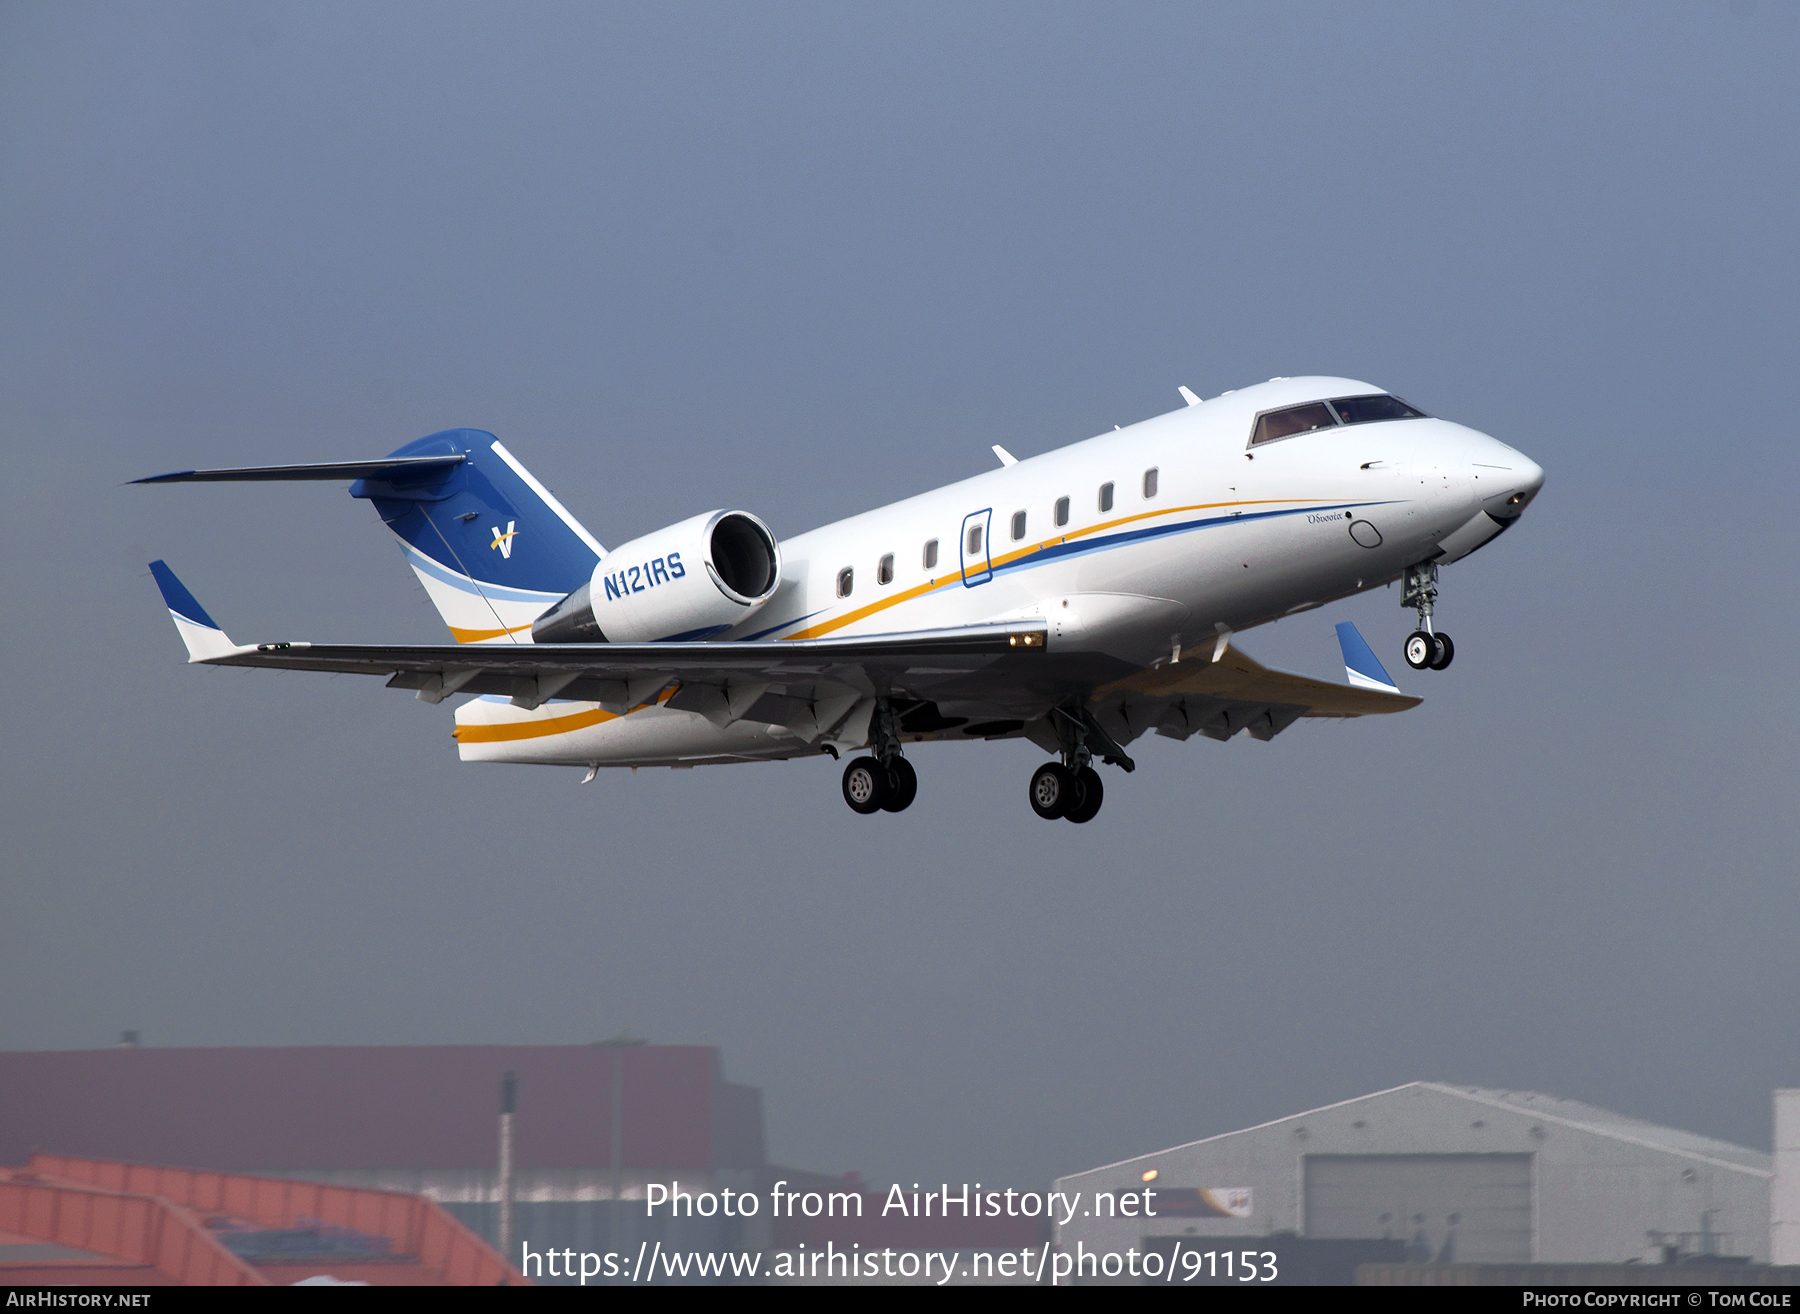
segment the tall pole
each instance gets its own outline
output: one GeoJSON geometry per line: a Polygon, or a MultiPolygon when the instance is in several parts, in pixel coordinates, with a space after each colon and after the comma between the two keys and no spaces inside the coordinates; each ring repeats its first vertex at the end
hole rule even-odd
{"type": "Polygon", "coordinates": [[[510,1265],[513,1233],[514,1163],[513,1131],[516,1097],[516,1081],[514,1072],[508,1069],[503,1076],[500,1090],[499,1149],[499,1250],[504,1261],[510,1265]]]}
{"type": "MultiPolygon", "coordinates": [[[[612,1052],[611,1132],[610,1149],[612,1176],[612,1221],[615,1229],[624,1217],[622,1202],[622,1085],[621,1049],[615,1045],[612,1052]]],[[[626,1241],[621,1231],[619,1244],[622,1249],[626,1241]]]]}

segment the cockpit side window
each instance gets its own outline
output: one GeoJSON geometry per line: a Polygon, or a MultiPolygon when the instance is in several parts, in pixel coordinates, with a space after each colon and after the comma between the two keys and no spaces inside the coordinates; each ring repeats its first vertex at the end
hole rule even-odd
{"type": "Polygon", "coordinates": [[[1338,422],[1331,409],[1325,402],[1313,402],[1264,413],[1258,417],[1250,442],[1251,447],[1321,428],[1334,427],[1338,422]]]}
{"type": "Polygon", "coordinates": [[[1375,395],[1335,399],[1330,404],[1344,425],[1411,418],[1425,418],[1424,413],[1392,395],[1375,395]]]}

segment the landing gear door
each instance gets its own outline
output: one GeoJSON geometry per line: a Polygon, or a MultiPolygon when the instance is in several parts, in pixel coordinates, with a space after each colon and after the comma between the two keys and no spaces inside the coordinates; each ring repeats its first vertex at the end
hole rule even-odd
{"type": "Polygon", "coordinates": [[[959,541],[962,576],[965,587],[972,587],[992,579],[989,533],[992,509],[988,508],[965,516],[959,541]]]}

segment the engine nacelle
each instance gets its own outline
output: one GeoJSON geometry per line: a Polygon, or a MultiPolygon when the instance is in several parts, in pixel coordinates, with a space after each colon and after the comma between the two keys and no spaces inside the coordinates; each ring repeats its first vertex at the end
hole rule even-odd
{"type": "Polygon", "coordinates": [[[595,567],[591,579],[536,619],[531,630],[537,643],[690,641],[704,639],[734,627],[753,614],[773,596],[780,579],[779,550],[774,536],[758,518],[743,511],[721,510],[703,514],[643,536],[610,551],[595,567]]]}

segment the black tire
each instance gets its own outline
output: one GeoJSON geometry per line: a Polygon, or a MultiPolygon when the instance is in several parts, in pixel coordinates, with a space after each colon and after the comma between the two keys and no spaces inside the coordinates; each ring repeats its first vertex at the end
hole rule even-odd
{"type": "Polygon", "coordinates": [[[1407,665],[1416,670],[1423,670],[1428,668],[1437,655],[1438,647],[1432,636],[1423,630],[1416,630],[1406,638],[1403,650],[1403,655],[1407,665]]]}
{"type": "Polygon", "coordinates": [[[1034,811],[1041,818],[1053,820],[1063,816],[1066,809],[1075,800],[1076,790],[1074,774],[1060,762],[1049,762],[1040,767],[1032,774],[1029,791],[1029,800],[1034,811]]]}
{"type": "Polygon", "coordinates": [[[864,815],[868,815],[880,810],[891,791],[889,772],[873,757],[864,756],[852,760],[845,769],[842,780],[844,799],[854,812],[864,815]]]}
{"type": "Polygon", "coordinates": [[[1079,824],[1085,823],[1093,819],[1101,809],[1104,795],[1104,789],[1098,773],[1091,766],[1080,769],[1076,777],[1080,795],[1079,803],[1069,808],[1064,814],[1067,820],[1079,824]]]}
{"type": "Polygon", "coordinates": [[[1437,656],[1430,662],[1430,669],[1440,671],[1449,667],[1454,657],[1454,645],[1448,634],[1438,633],[1433,636],[1438,650],[1437,656]]]}
{"type": "Polygon", "coordinates": [[[913,802],[917,791],[917,774],[905,759],[896,757],[889,768],[890,792],[880,805],[884,810],[896,813],[903,811],[913,802]]]}

